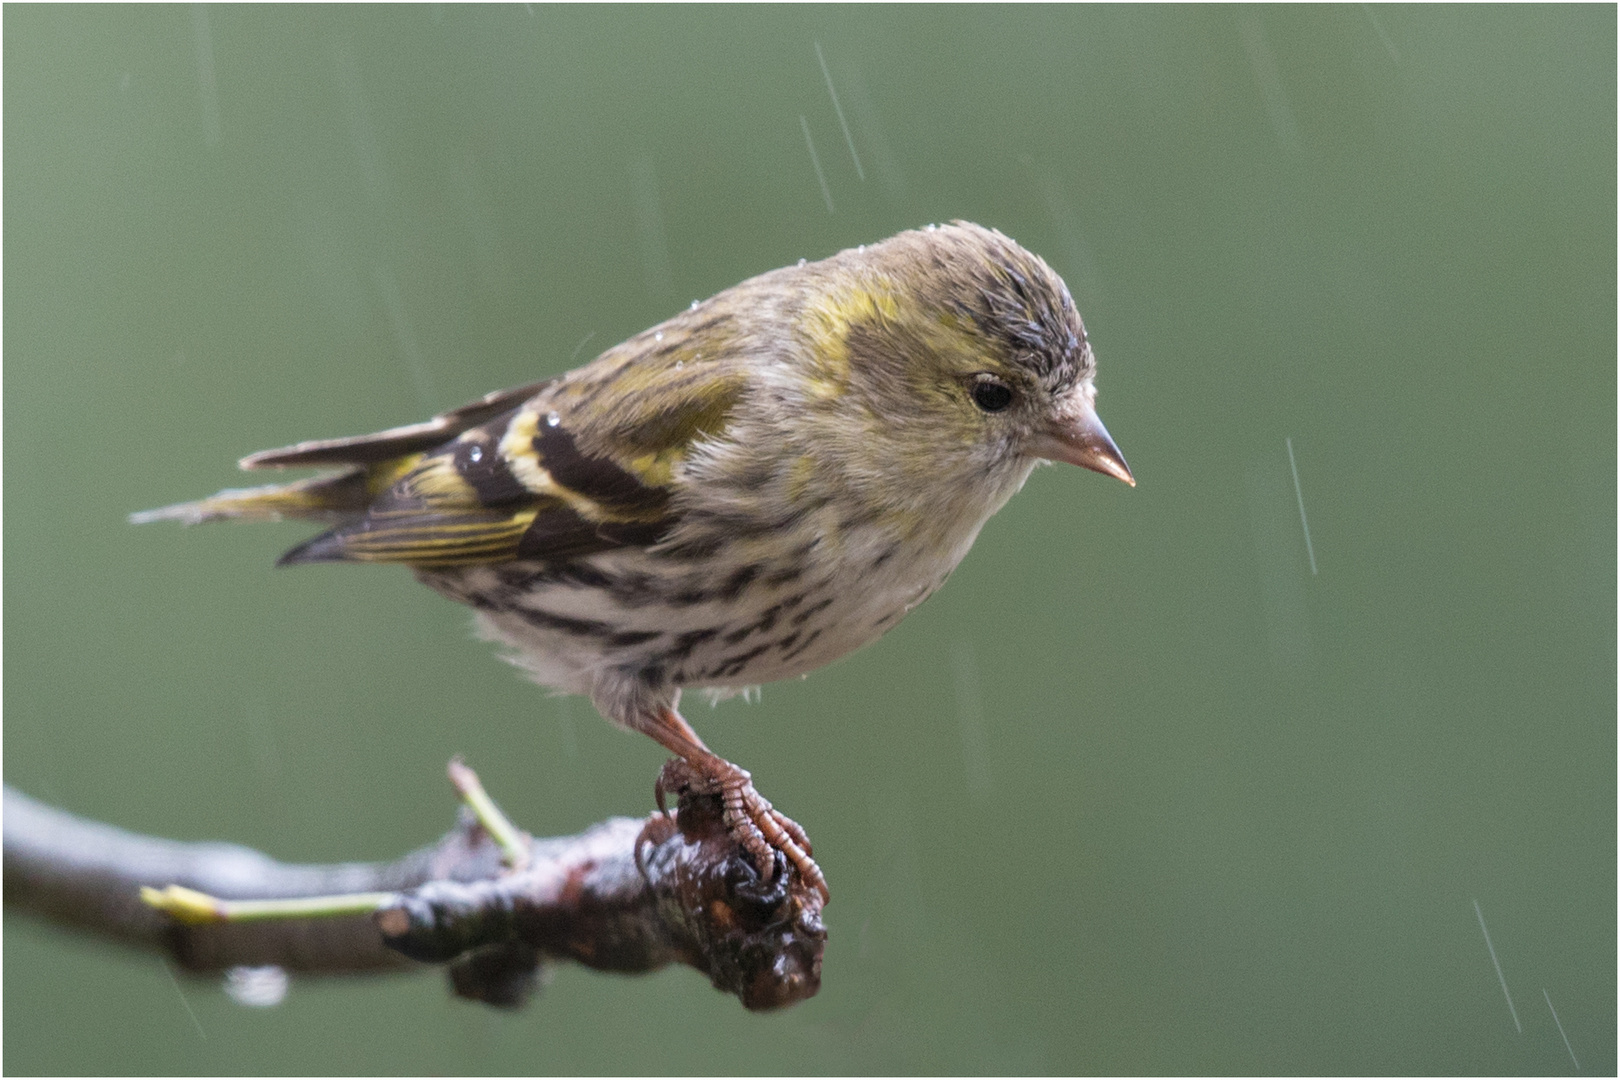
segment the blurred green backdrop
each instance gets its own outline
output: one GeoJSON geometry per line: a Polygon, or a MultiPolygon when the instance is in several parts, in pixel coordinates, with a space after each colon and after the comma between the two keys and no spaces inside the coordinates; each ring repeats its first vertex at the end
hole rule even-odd
{"type": "Polygon", "coordinates": [[[467,614],[388,568],[270,566],[306,529],[128,527],[125,513],[236,485],[238,455],[300,439],[368,432],[556,371],[749,274],[957,216],[997,226],[1048,258],[1072,286],[1101,358],[1102,412],[1141,482],[1136,491],[1075,469],[1044,469],[988,528],[950,586],[881,643],[808,680],[693,715],[709,740],[809,829],[835,892],[821,996],[782,1015],[751,1016],[688,969],[628,980],[565,967],[531,1008],[508,1016],[450,999],[439,977],[295,983],[283,1006],[256,1012],[140,956],[5,917],[4,1052],[9,1073],[912,1072],[1535,1073],[1574,1070],[1545,1000],[1551,1000],[1583,1072],[1616,1070],[1616,17],[1614,8],[618,8],[7,7],[4,13],[5,780],[66,809],[148,833],[241,841],[294,861],[391,857],[437,836],[453,817],[443,762],[463,751],[520,824],[546,834],[648,809],[659,750],[607,727],[583,701],[546,698],[471,638],[467,614]],[[1524,1030],[1517,1033],[1475,916],[1479,901],[1524,1030]]]}

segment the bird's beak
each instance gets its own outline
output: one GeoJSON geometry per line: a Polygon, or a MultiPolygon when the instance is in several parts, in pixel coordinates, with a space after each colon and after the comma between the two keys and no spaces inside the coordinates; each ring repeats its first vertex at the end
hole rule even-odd
{"type": "Polygon", "coordinates": [[[1047,460],[1067,462],[1116,478],[1134,487],[1134,478],[1121,452],[1111,437],[1089,400],[1076,396],[1032,442],[1031,453],[1047,460]]]}

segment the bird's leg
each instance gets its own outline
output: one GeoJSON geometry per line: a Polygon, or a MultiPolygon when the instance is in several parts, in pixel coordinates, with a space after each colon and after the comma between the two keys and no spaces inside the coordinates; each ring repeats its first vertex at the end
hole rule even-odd
{"type": "MultiPolygon", "coordinates": [[[[665,707],[643,715],[635,726],[690,765],[693,788],[702,794],[720,794],[724,811],[724,824],[737,843],[752,856],[763,881],[769,882],[775,873],[775,851],[780,850],[799,871],[802,877],[821,894],[824,904],[830,897],[825,878],[811,855],[811,845],[804,830],[795,821],[776,810],[753,786],[749,772],[712,753],[695,731],[673,707],[665,707]]],[[[663,791],[661,782],[658,791],[661,807],[663,791]]]]}

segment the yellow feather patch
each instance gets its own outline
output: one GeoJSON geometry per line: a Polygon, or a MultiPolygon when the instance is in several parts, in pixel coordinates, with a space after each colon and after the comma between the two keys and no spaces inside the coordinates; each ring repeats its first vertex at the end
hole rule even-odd
{"type": "Polygon", "coordinates": [[[341,538],[343,557],[354,561],[407,563],[421,567],[438,567],[500,561],[512,557],[524,534],[536,517],[537,509],[531,508],[504,515],[488,513],[453,516],[439,514],[375,513],[368,518],[365,529],[344,533],[341,538]]]}
{"type": "Polygon", "coordinates": [[[893,292],[886,286],[872,287],[865,283],[851,282],[841,288],[823,293],[806,312],[802,324],[811,339],[811,354],[814,358],[809,380],[811,392],[824,399],[837,398],[845,392],[850,374],[848,344],[849,334],[854,327],[876,323],[891,323],[900,319],[901,307],[893,292]]]}
{"type": "Polygon", "coordinates": [[[547,470],[541,465],[533,447],[534,438],[538,433],[539,413],[534,407],[525,407],[513,416],[499,445],[499,453],[516,479],[535,494],[563,495],[547,470]]]}
{"type": "Polygon", "coordinates": [[[430,507],[465,507],[478,505],[477,492],[458,474],[452,456],[440,454],[428,459],[399,480],[393,494],[396,500],[403,501],[415,499],[430,507]]]}

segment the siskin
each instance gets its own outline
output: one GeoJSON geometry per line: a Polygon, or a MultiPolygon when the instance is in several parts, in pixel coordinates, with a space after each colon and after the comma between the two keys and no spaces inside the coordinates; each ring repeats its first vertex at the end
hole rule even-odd
{"type": "Polygon", "coordinates": [[[1075,463],[1135,485],[1127,464],[1094,411],[1094,359],[1081,318],[1062,279],[1042,260],[996,230],[955,221],[749,279],[614,347],[569,374],[497,393],[424,422],[363,437],[311,442],[248,456],[241,467],[331,467],[312,479],[239,491],[132,516],[134,521],[310,518],[333,526],[282,555],[281,564],[335,561],[405,563],[426,586],[476,609],[479,627],[539,684],[587,696],[611,723],[652,736],[723,800],[726,824],[768,882],[789,863],[826,898],[826,886],[803,830],[757,793],[747,772],[712,753],[676,708],[686,686],[728,691],[810,672],[878,638],[944,582],[985,524],[1043,460],[1075,463]]]}

